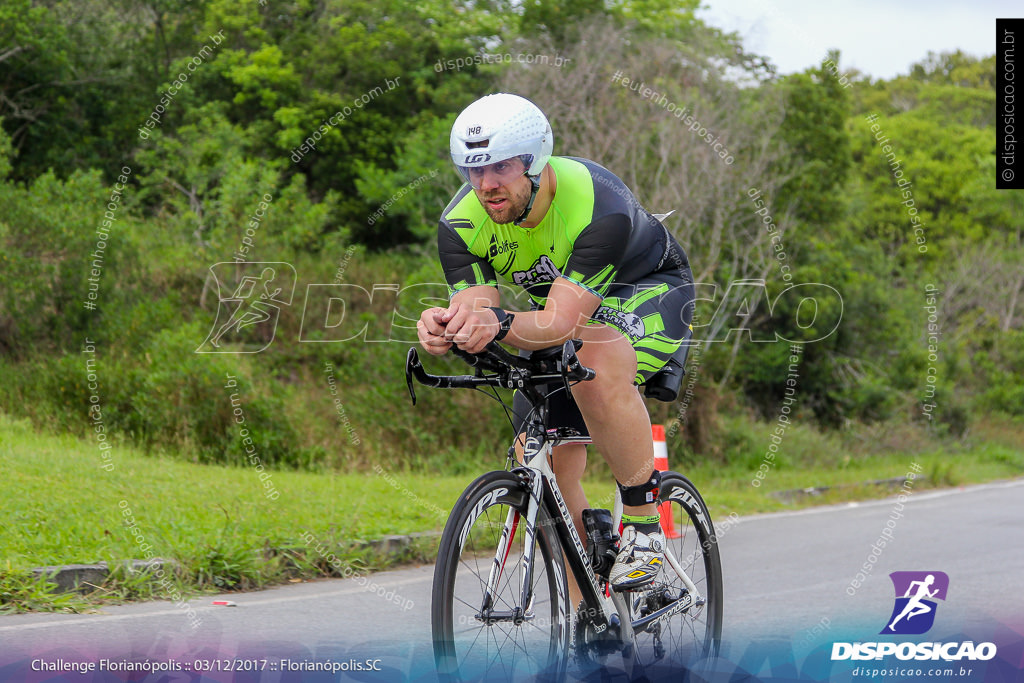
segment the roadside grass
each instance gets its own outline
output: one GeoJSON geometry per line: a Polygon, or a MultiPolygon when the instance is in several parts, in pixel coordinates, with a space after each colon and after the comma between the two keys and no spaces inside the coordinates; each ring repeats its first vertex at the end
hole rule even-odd
{"type": "MultiPolygon", "coordinates": [[[[436,538],[422,538],[400,556],[380,554],[368,541],[393,534],[440,531],[456,498],[476,475],[430,476],[377,466],[363,474],[326,474],[273,470],[269,480],[280,495],[272,501],[254,468],[193,464],[176,458],[147,455],[117,442],[105,461],[94,440],[38,434],[27,421],[0,415],[0,453],[7,495],[0,496],[0,552],[0,613],[19,611],[79,611],[112,602],[166,598],[146,573],[123,567],[125,559],[165,558],[175,562],[175,588],[185,594],[213,590],[246,590],[291,580],[374,571],[398,562],[431,562],[436,552],[436,538]],[[79,594],[58,594],[53,583],[31,573],[32,568],[101,561],[115,568],[101,586],[84,586],[79,594]],[[332,565],[325,557],[330,552],[341,560],[332,565]]],[[[913,491],[1024,476],[1024,454],[1019,447],[1020,424],[992,419],[982,422],[972,443],[915,441],[919,452],[876,452],[877,439],[869,440],[873,447],[842,450],[841,438],[825,444],[820,433],[795,427],[786,437],[787,457],[774,460],[761,481],[755,478],[764,454],[750,447],[729,466],[709,462],[669,463],[697,483],[716,518],[894,495],[894,490],[863,483],[906,476],[912,463],[920,464],[922,478],[914,481],[913,491]],[[822,495],[802,497],[788,504],[770,492],[825,486],[833,487],[822,495]]],[[[611,507],[612,481],[605,465],[593,464],[584,486],[593,507],[611,507]]],[[[493,465],[480,460],[479,474],[493,465]]],[[[768,428],[754,425],[755,435],[768,428]]]]}
{"type": "Polygon", "coordinates": [[[944,488],[1024,476],[1024,452],[993,444],[982,444],[973,449],[955,453],[937,451],[909,456],[905,454],[876,455],[855,461],[842,468],[813,470],[801,469],[782,469],[768,472],[760,487],[753,485],[755,470],[730,468],[722,469],[703,466],[687,473],[702,491],[713,518],[720,518],[734,512],[740,515],[788,510],[845,502],[884,498],[897,495],[915,463],[921,468],[906,488],[916,493],[929,489],[944,488]],[[825,491],[783,498],[772,493],[813,489],[827,487],[825,491]]]}
{"type": "MultiPolygon", "coordinates": [[[[184,588],[226,590],[255,588],[292,578],[336,575],[340,570],[364,572],[379,569],[396,560],[376,553],[365,541],[390,535],[441,529],[451,505],[468,482],[466,477],[429,477],[408,475],[380,468],[380,473],[335,475],[273,470],[270,480],[280,495],[271,501],[254,468],[198,465],[171,458],[146,455],[115,443],[108,472],[96,443],[72,437],[36,434],[28,422],[0,415],[0,453],[7,495],[0,496],[0,549],[5,562],[0,567],[0,611],[38,610],[46,607],[45,586],[31,576],[31,568],[69,564],[120,563],[128,559],[166,558],[178,562],[177,576],[184,588]],[[308,548],[302,538],[307,532],[323,544],[322,552],[308,548]],[[322,555],[332,551],[342,562],[332,567],[322,555]]],[[[100,602],[155,597],[129,585],[132,572],[125,571],[89,593],[88,598],[100,602]]],[[[404,559],[425,560],[435,552],[428,543],[416,545],[404,559]]],[[[51,608],[65,610],[82,607],[53,597],[51,608]]]]}

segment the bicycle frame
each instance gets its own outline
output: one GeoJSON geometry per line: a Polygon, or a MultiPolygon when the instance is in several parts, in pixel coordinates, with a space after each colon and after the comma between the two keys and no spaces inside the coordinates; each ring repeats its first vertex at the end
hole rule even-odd
{"type": "MultiPolygon", "coordinates": [[[[670,568],[682,582],[685,592],[636,621],[629,621],[629,602],[636,593],[607,591],[600,585],[555,478],[551,463],[552,449],[571,440],[564,430],[547,428],[549,412],[548,398],[537,388],[549,382],[563,382],[565,391],[570,391],[570,381],[585,381],[593,378],[594,371],[579,365],[573,341],[562,346],[561,361],[529,368],[497,346],[488,357],[459,353],[478,373],[474,376],[434,376],[425,372],[413,347],[407,356],[406,377],[411,399],[416,402],[413,379],[427,386],[446,388],[497,386],[522,391],[533,408],[526,419],[520,464],[510,468],[530,493],[525,513],[509,508],[490,570],[477,619],[489,624],[509,620],[518,625],[533,618],[533,566],[537,544],[537,520],[542,506],[554,526],[559,546],[582,594],[586,619],[596,636],[610,635],[625,647],[635,642],[635,633],[645,631],[657,634],[661,622],[694,606],[702,607],[707,603],[668,546],[665,550],[666,572],[670,568]],[[510,610],[493,610],[494,601],[515,535],[521,523],[525,534],[519,590],[519,605],[510,610]]],[[[623,511],[621,498],[616,490],[613,519],[617,526],[623,511]]],[[[509,463],[515,463],[516,447],[509,447],[509,463]]],[[[563,577],[556,576],[557,591],[564,591],[563,577]]],[[[564,644],[568,629],[560,628],[560,635],[564,644]]],[[[557,562],[549,570],[557,572],[557,562]]],[[[462,532],[468,533],[469,525],[462,532]]]]}
{"type": "MultiPolygon", "coordinates": [[[[523,450],[523,464],[511,470],[523,476],[531,490],[524,525],[526,539],[522,559],[522,581],[520,587],[520,604],[525,606],[520,614],[502,615],[519,624],[531,617],[533,564],[536,545],[537,517],[542,504],[551,519],[561,519],[562,523],[554,526],[568,566],[576,580],[588,609],[588,618],[597,634],[604,633],[612,623],[612,615],[618,615],[619,636],[623,642],[632,642],[636,631],[647,631],[663,620],[702,602],[700,592],[667,547],[665,553],[666,561],[687,588],[688,594],[659,610],[633,622],[620,618],[628,613],[626,597],[612,590],[609,597],[599,586],[588,555],[578,534],[550,464],[553,448],[560,444],[560,439],[543,431],[547,421],[547,406],[545,401],[535,409],[535,417],[528,422],[523,450]]],[[[515,533],[521,521],[519,511],[509,509],[485,589],[482,613],[490,607],[491,597],[499,584],[515,533]]],[[[622,515],[621,496],[616,492],[613,517],[616,526],[622,515]]],[[[561,576],[556,583],[561,587],[561,576]]]]}

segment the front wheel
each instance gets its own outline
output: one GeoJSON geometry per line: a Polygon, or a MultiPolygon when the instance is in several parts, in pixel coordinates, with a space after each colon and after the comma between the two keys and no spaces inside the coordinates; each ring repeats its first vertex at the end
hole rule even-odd
{"type": "Polygon", "coordinates": [[[570,616],[563,556],[555,538],[554,523],[542,508],[538,511],[536,541],[532,567],[523,567],[522,559],[527,541],[525,525],[529,495],[516,475],[508,472],[489,472],[472,483],[460,497],[450,515],[442,535],[433,581],[431,615],[435,661],[441,680],[519,680],[536,676],[557,680],[565,674],[570,616]],[[529,572],[530,597],[526,605],[522,599],[523,573],[529,572]]]}
{"type": "Polygon", "coordinates": [[[636,634],[636,657],[644,667],[661,675],[679,673],[691,670],[703,660],[718,654],[722,633],[723,601],[722,571],[717,539],[709,512],[696,487],[686,477],[674,472],[663,472],[658,503],[664,520],[667,511],[660,504],[668,503],[673,519],[674,537],[666,537],[667,549],[664,565],[656,581],[644,591],[629,594],[630,617],[634,624],[679,600],[692,603],[689,607],[636,634]],[[693,596],[683,580],[669,560],[669,554],[691,580],[699,596],[693,596]]]}

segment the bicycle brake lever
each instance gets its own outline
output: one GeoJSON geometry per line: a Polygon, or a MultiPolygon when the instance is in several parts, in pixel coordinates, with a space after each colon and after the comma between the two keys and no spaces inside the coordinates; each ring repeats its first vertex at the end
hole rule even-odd
{"type": "Polygon", "coordinates": [[[582,365],[576,353],[582,345],[582,341],[577,339],[572,339],[565,342],[563,346],[561,374],[567,390],[569,392],[569,376],[573,375],[576,380],[583,381],[587,381],[593,379],[596,375],[595,371],[582,365]]]}
{"type": "Polygon", "coordinates": [[[422,365],[419,360],[417,351],[415,347],[410,347],[407,357],[406,368],[405,372],[407,384],[413,406],[416,406],[416,397],[414,388],[413,375],[414,370],[418,369],[422,369],[422,365]]]}
{"type": "Polygon", "coordinates": [[[571,370],[571,364],[575,361],[578,365],[578,360],[576,357],[574,340],[569,340],[564,343],[562,348],[561,373],[566,394],[566,396],[571,396],[571,388],[568,377],[571,370]]]}

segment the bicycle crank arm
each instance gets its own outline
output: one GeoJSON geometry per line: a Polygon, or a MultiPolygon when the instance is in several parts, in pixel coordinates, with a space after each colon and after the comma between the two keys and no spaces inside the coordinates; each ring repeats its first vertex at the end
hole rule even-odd
{"type": "Polygon", "coordinates": [[[612,590],[610,597],[617,613],[625,617],[620,624],[620,634],[621,638],[624,643],[633,643],[635,635],[635,629],[628,619],[629,612],[626,597],[630,593],[622,593],[612,590]]]}

